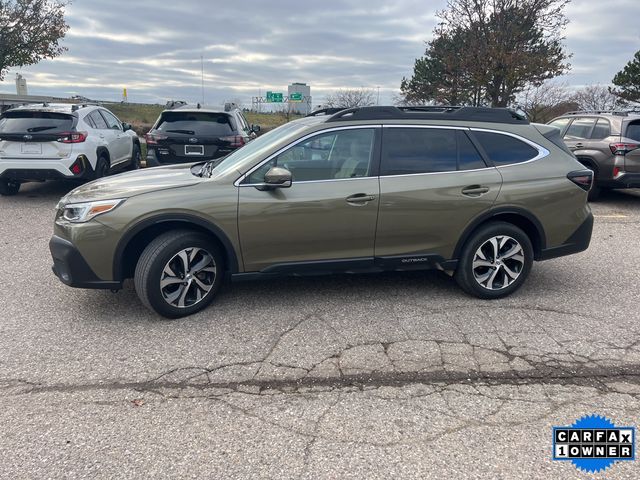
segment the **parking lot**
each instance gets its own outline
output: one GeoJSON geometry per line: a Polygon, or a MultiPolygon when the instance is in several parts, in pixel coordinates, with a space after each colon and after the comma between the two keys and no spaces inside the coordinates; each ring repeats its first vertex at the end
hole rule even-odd
{"type": "MultiPolygon", "coordinates": [[[[551,426],[571,424],[584,414],[602,414],[621,425],[637,425],[640,411],[640,191],[612,192],[593,205],[596,221],[590,249],[584,253],[536,264],[526,285],[512,296],[495,302],[466,297],[446,275],[432,272],[285,279],[236,283],[227,287],[208,310],[184,319],[171,321],[153,315],[140,304],[130,283],[119,293],[70,289],[53,277],[47,244],[52,230],[53,206],[70,187],[63,184],[26,184],[18,196],[0,198],[1,295],[0,324],[0,478],[161,477],[256,478],[531,478],[588,478],[567,462],[551,462],[551,426]]],[[[611,478],[639,478],[638,462],[620,462],[610,469],[611,478]]]]}

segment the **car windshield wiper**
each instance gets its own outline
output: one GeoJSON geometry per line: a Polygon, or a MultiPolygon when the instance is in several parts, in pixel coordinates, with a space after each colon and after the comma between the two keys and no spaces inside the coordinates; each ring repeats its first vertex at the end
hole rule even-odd
{"type": "Polygon", "coordinates": [[[53,125],[55,126],[43,126],[28,128],[27,131],[28,132],[32,133],[39,132],[47,130],[49,130],[57,128],[59,126],[53,125]]]}
{"type": "Polygon", "coordinates": [[[167,130],[164,132],[177,133],[178,133],[190,135],[194,135],[195,133],[195,132],[191,130],[173,129],[169,129],[171,130],[167,130]]]}
{"type": "Polygon", "coordinates": [[[223,160],[226,156],[220,158],[212,159],[204,163],[204,164],[198,172],[197,175],[201,177],[205,176],[210,177],[214,168],[223,160]]]}

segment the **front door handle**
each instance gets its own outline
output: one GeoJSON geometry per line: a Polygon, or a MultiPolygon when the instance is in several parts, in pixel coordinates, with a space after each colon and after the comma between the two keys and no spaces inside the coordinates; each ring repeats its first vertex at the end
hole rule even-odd
{"type": "Polygon", "coordinates": [[[488,192],[489,192],[490,188],[485,186],[479,185],[471,185],[473,186],[464,187],[466,188],[462,189],[462,193],[467,196],[475,197],[480,196],[488,192]]]}
{"type": "Polygon", "coordinates": [[[350,196],[346,198],[346,202],[352,204],[362,205],[374,200],[375,200],[376,196],[363,193],[359,193],[350,196]]]}

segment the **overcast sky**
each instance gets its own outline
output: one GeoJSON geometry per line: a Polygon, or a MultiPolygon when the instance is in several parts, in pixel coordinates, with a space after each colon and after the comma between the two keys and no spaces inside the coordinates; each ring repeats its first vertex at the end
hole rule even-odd
{"type": "MultiPolygon", "coordinates": [[[[337,89],[367,87],[380,92],[381,103],[388,103],[398,91],[401,77],[411,75],[414,60],[424,53],[424,41],[429,40],[436,21],[435,11],[445,6],[445,0],[353,0],[347,1],[325,0],[229,1],[179,0],[171,3],[154,0],[76,0],[67,10],[67,21],[71,27],[64,41],[69,50],[63,56],[20,70],[12,69],[0,87],[0,91],[15,93],[14,78],[17,71],[27,77],[30,94],[69,96],[79,94],[95,99],[119,100],[125,86],[132,102],[164,102],[169,99],[199,100],[201,95],[201,54],[204,58],[206,102],[211,104],[238,98],[250,105],[251,97],[267,90],[284,91],[290,82],[305,82],[311,85],[314,105],[322,102],[325,95],[337,89]]],[[[640,0],[573,0],[566,10],[570,23],[566,31],[566,47],[573,54],[571,73],[564,78],[572,86],[594,83],[609,84],[613,75],[640,49],[640,0]]]]}

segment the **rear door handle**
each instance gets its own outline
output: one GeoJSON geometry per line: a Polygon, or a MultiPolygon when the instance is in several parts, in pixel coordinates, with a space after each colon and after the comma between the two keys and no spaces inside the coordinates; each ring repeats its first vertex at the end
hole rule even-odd
{"type": "Polygon", "coordinates": [[[350,196],[346,198],[346,202],[352,204],[365,204],[371,201],[375,200],[376,197],[374,195],[370,195],[363,193],[359,193],[350,196]]]}
{"type": "Polygon", "coordinates": [[[462,192],[464,195],[473,197],[480,196],[488,192],[489,192],[490,188],[485,186],[477,185],[471,185],[473,186],[469,186],[462,189],[462,192]]]}
{"type": "Polygon", "coordinates": [[[580,149],[584,148],[584,145],[580,143],[576,143],[574,148],[576,149],[580,149]]]}

